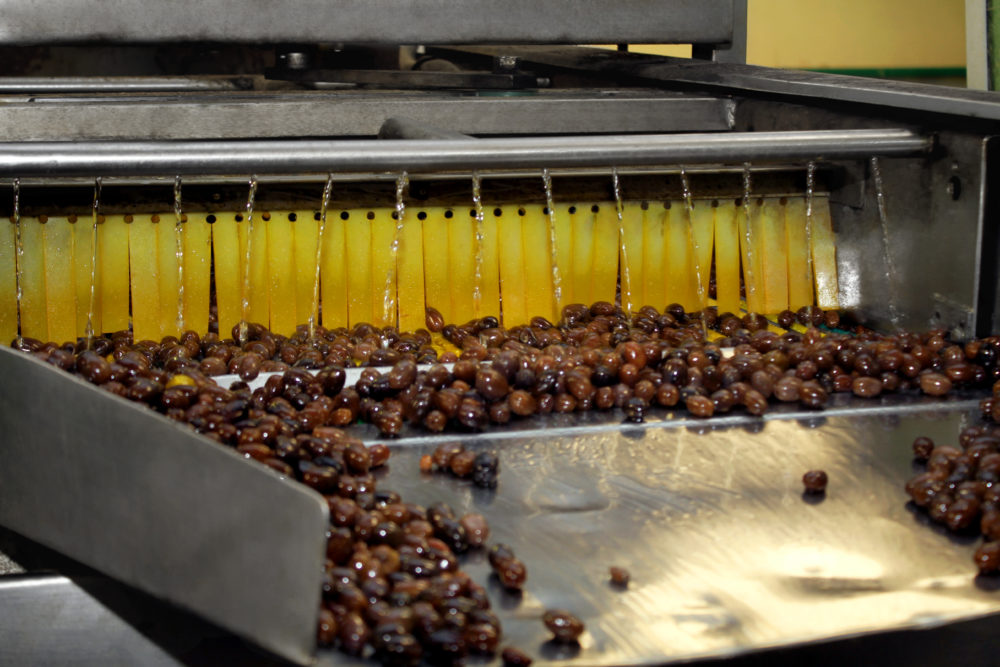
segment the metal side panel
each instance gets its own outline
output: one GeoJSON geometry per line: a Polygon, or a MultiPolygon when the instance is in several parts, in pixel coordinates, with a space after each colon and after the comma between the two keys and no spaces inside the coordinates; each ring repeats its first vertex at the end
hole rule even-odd
{"type": "Polygon", "coordinates": [[[134,43],[193,41],[291,43],[336,42],[408,44],[461,43],[616,43],[625,42],[692,43],[730,43],[737,19],[733,0],[620,0],[612,4],[601,0],[509,0],[501,3],[490,0],[303,0],[297,2],[266,0],[178,0],[167,3],[151,3],[140,0],[105,0],[99,3],[82,3],[71,0],[3,0],[0,4],[0,43],[25,44],[104,41],[134,43]]]}
{"type": "Polygon", "coordinates": [[[242,460],[238,455],[145,408],[109,394],[24,354],[3,348],[0,357],[0,524],[155,596],[163,598],[288,659],[302,664],[310,661],[315,648],[315,624],[319,604],[328,510],[321,496],[267,468],[242,460]]]}

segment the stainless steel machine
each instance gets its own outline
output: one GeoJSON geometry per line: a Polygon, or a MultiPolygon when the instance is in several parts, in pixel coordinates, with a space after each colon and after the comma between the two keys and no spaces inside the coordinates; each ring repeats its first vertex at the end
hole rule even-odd
{"type": "MultiPolygon", "coordinates": [[[[679,200],[683,173],[700,197],[799,196],[810,186],[827,201],[836,247],[836,303],[874,328],[947,329],[956,340],[1000,329],[997,223],[1000,99],[987,93],[746,66],[746,3],[739,0],[624,0],[616,3],[393,0],[308,2],[40,3],[0,1],[0,194],[2,216],[85,218],[102,215],[170,214],[173,193],[184,183],[186,210],[210,216],[243,208],[249,181],[261,187],[258,209],[318,211],[324,181],[338,185],[333,210],[393,206],[393,186],[407,173],[410,210],[471,205],[470,178],[480,178],[498,207],[520,202],[545,203],[540,171],[554,177],[559,202],[607,201],[613,173],[641,199],[679,200]],[[638,43],[691,43],[693,59],[672,59],[629,52],[638,43]]],[[[507,636],[544,662],[607,665],[703,660],[891,659],[935,660],[994,655],[997,594],[973,573],[970,542],[927,531],[901,491],[915,434],[947,440],[974,416],[978,396],[942,400],[890,395],[873,403],[842,399],[821,413],[779,409],[766,417],[728,416],[705,422],[666,412],[626,427],[616,415],[553,415],[474,435],[409,433],[390,443],[395,453],[384,483],[421,503],[442,500],[487,514],[500,541],[516,544],[531,568],[531,583],[521,598],[491,587],[507,636]],[[495,493],[416,475],[417,459],[440,443],[455,438],[500,453],[505,472],[495,493]],[[588,622],[586,640],[573,649],[545,641],[541,609],[571,606],[588,622]],[[801,470],[825,466],[832,478],[829,496],[817,505],[799,498],[801,470]],[[630,566],[635,582],[626,593],[607,588],[602,575],[614,563],[630,566]]],[[[327,509],[322,497],[176,425],[12,350],[0,350],[0,523],[11,560],[0,583],[0,661],[171,664],[226,661],[352,664],[342,655],[314,650],[327,509]]],[[[485,560],[472,555],[464,567],[485,580],[485,560]]],[[[142,301],[131,277],[132,322],[142,301]]],[[[223,275],[215,255],[213,290],[223,275]]]]}

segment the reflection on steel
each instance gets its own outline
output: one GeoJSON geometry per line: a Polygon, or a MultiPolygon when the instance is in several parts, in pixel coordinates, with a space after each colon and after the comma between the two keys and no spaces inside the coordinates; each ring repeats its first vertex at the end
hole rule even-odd
{"type": "MultiPolygon", "coordinates": [[[[486,582],[504,629],[506,644],[522,647],[544,664],[572,657],[586,666],[647,665],[750,652],[859,634],[928,626],[1000,612],[1000,596],[977,585],[972,555],[977,544],[932,530],[908,507],[903,485],[912,474],[912,440],[924,434],[939,442],[952,442],[969,414],[960,403],[933,412],[828,416],[822,411],[807,413],[809,421],[759,420],[733,427],[706,420],[686,428],[635,428],[621,424],[607,431],[554,434],[549,430],[504,439],[456,434],[452,438],[477,451],[492,450],[501,456],[500,485],[488,491],[447,475],[419,475],[419,457],[433,451],[434,443],[394,446],[387,476],[379,484],[417,503],[448,502],[458,513],[481,512],[489,519],[493,541],[510,544],[529,569],[523,596],[507,594],[490,576],[484,553],[469,554],[463,566],[476,581],[486,582]],[[569,608],[588,626],[579,648],[554,645],[539,618],[544,608],[569,608]],[[824,469],[831,479],[825,498],[804,498],[801,476],[812,468],[824,469]],[[610,565],[626,567],[633,576],[627,591],[607,584],[610,565]]],[[[341,655],[324,654],[320,660],[343,665],[341,655]]]]}
{"type": "Polygon", "coordinates": [[[408,118],[393,117],[386,120],[379,129],[378,135],[379,139],[439,139],[443,140],[470,139],[468,135],[432,125],[416,122],[408,118]]]}
{"type": "Polygon", "coordinates": [[[228,77],[104,77],[94,76],[92,77],[0,77],[0,94],[40,94],[160,92],[229,91],[251,87],[251,81],[228,77]]]}
{"type": "MultiPolygon", "coordinates": [[[[20,179],[20,187],[25,188],[66,186],[87,187],[93,186],[93,178],[82,176],[61,176],[26,178],[20,179]]],[[[175,177],[159,176],[134,177],[127,176],[102,178],[104,186],[172,186],[175,177]]],[[[324,183],[328,177],[321,174],[290,174],[259,177],[259,183],[275,185],[285,184],[324,183]]],[[[334,182],[395,182],[397,174],[389,172],[333,174],[334,182]]],[[[475,171],[482,177],[493,179],[538,178],[539,170],[504,170],[483,169],[475,171]]],[[[552,176],[573,177],[596,177],[608,176],[611,172],[610,168],[564,168],[548,170],[552,176]]],[[[662,167],[617,167],[618,174],[634,176],[679,174],[680,166],[662,167]]],[[[186,176],[184,182],[190,184],[244,184],[247,176],[241,175],[226,176],[186,176]]],[[[713,164],[685,167],[686,173],[745,173],[742,166],[713,164]]],[[[473,172],[452,171],[445,173],[411,174],[411,181],[432,180],[468,180],[473,172]]],[[[783,172],[801,170],[802,163],[770,163],[752,167],[753,173],[783,172]]],[[[13,178],[0,177],[0,187],[11,185],[13,178]]],[[[770,196],[800,196],[801,192],[788,192],[770,196]]]]}
{"type": "Polygon", "coordinates": [[[354,84],[370,87],[390,88],[399,90],[412,89],[459,89],[504,90],[544,87],[536,76],[518,72],[509,73],[475,72],[387,70],[310,69],[306,70],[274,68],[265,72],[267,79],[292,81],[303,83],[327,83],[354,84]]]}
{"type": "Polygon", "coordinates": [[[247,463],[231,449],[215,445],[188,429],[140,405],[126,401],[22,353],[0,348],[0,429],[4,440],[0,452],[0,524],[151,594],[166,599],[297,663],[307,663],[315,646],[315,626],[320,594],[319,584],[325,555],[326,504],[318,494],[265,468],[247,463]]]}
{"type": "Polygon", "coordinates": [[[837,130],[786,132],[706,133],[670,135],[628,135],[510,138],[492,138],[462,141],[412,140],[389,141],[377,140],[343,141],[336,140],[77,142],[0,143],[0,176],[27,176],[217,174],[277,174],[311,172],[407,171],[437,171],[481,169],[557,168],[581,166],[658,165],[801,159],[867,158],[872,155],[906,155],[928,150],[932,141],[908,130],[837,130]]]}

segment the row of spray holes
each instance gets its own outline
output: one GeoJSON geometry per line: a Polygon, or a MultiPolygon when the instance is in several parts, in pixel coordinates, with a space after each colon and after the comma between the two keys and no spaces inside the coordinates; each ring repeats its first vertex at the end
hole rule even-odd
{"type": "MultiPolygon", "coordinates": [[[[341,211],[339,215],[341,220],[349,220],[351,215],[349,211],[341,211]]],[[[502,217],[503,209],[498,207],[493,210],[494,217],[502,217]]],[[[289,212],[288,217],[289,221],[296,222],[298,215],[294,212],[289,212]]],[[[424,211],[419,211],[416,219],[425,220],[428,214],[424,211]]],[[[211,214],[206,217],[206,221],[210,224],[216,222],[216,216],[211,214]]],[[[640,203],[641,210],[649,210],[650,206],[649,202],[644,201],[640,203]]],[[[455,215],[451,209],[445,211],[444,218],[451,219],[455,215]]],[[[374,220],[376,214],[372,211],[368,211],[365,216],[369,220],[374,220]]],[[[517,214],[523,218],[527,213],[524,208],[518,208],[517,214]]],[[[594,214],[599,212],[601,207],[595,204],[591,206],[591,210],[594,214]]],[[[236,222],[242,222],[245,217],[241,214],[236,214],[234,218],[236,222]]],[[[568,214],[575,214],[578,210],[576,206],[569,206],[568,214]]],[[[671,209],[671,202],[665,201],[662,206],[666,210],[671,209]]],[[[313,217],[318,222],[321,218],[321,212],[314,212],[313,217]]],[[[266,221],[271,217],[271,213],[264,213],[260,216],[266,221]]],[[[469,209],[469,216],[475,219],[476,213],[475,209],[469,209]]],[[[549,215],[549,207],[543,207],[542,215],[549,215]]],[[[718,200],[712,200],[711,205],[716,208],[719,204],[718,200]]],[[[742,206],[742,200],[738,198],[735,201],[736,206],[742,206]]],[[[398,213],[394,211],[391,214],[392,219],[397,219],[398,213]]],[[[182,221],[187,221],[187,214],[182,215],[182,221]]],[[[756,202],[760,205],[764,199],[760,198],[756,202]]],[[[153,221],[158,222],[158,216],[154,216],[153,221]]]]}

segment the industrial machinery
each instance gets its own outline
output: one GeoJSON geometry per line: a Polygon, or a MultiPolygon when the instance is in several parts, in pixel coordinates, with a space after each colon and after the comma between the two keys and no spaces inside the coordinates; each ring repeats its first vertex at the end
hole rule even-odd
{"type": "MultiPolygon", "coordinates": [[[[0,335],[62,342],[131,329],[136,341],[195,331],[239,335],[248,320],[289,336],[298,326],[423,328],[426,306],[455,323],[494,315],[509,329],[541,316],[556,321],[566,303],[611,301],[630,311],[645,305],[775,313],[808,305],[845,309],[876,330],[943,328],[956,340],[1000,330],[997,216],[1000,102],[993,94],[745,66],[746,3],[739,0],[623,0],[612,5],[594,2],[325,2],[39,3],[2,1],[0,140],[0,215],[11,220],[0,233],[0,335]],[[692,60],[628,52],[637,43],[691,43],[692,60]]],[[[507,635],[545,660],[607,665],[706,659],[870,633],[878,647],[924,652],[927,630],[901,648],[892,632],[962,620],[989,624],[1000,599],[972,579],[968,542],[945,539],[917,525],[901,491],[913,435],[930,431],[947,440],[969,417],[979,397],[939,400],[893,395],[867,405],[841,399],[823,413],[782,410],[761,418],[738,414],[702,423],[670,412],[624,427],[619,414],[540,416],[480,435],[407,432],[396,441],[388,484],[428,503],[438,499],[486,513],[499,539],[516,544],[538,567],[523,598],[493,590],[507,635]],[[415,475],[418,456],[454,437],[500,452],[506,470],[499,491],[487,493],[415,475]],[[588,622],[588,638],[576,648],[547,644],[537,616],[549,606],[574,607],[588,622]],[[835,490],[817,506],[792,494],[802,470],[827,467],[835,490]],[[628,593],[605,590],[599,579],[612,560],[640,573],[628,593]]],[[[0,579],[6,619],[0,622],[0,656],[22,663],[49,658],[170,663],[206,657],[205,644],[221,643],[241,660],[264,659],[232,640],[234,635],[294,663],[312,661],[328,513],[323,497],[155,415],[10,349],[0,351],[0,521],[16,551],[26,537],[184,611],[166,609],[89,572],[69,578],[28,572],[0,579]],[[71,623],[52,610],[75,609],[71,623]]],[[[470,557],[468,572],[485,574],[484,564],[470,557]]],[[[322,652],[319,661],[341,664],[345,657],[322,652]]]]}

